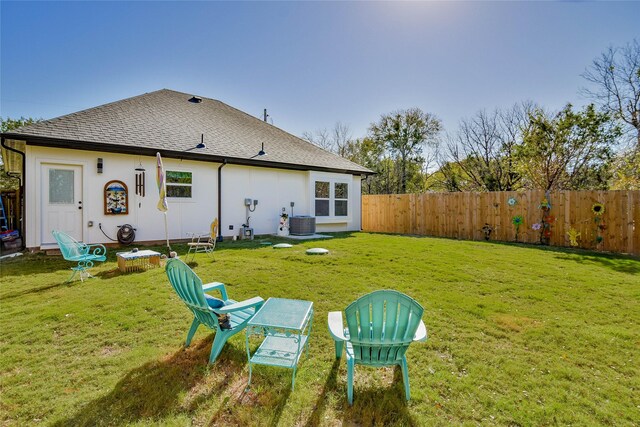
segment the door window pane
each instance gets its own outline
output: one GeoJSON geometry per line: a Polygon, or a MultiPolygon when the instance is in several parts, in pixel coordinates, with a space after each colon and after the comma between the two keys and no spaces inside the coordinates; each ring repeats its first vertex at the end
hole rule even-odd
{"type": "Polygon", "coordinates": [[[49,203],[54,204],[74,204],[74,170],[54,169],[49,169],[49,203]]]}

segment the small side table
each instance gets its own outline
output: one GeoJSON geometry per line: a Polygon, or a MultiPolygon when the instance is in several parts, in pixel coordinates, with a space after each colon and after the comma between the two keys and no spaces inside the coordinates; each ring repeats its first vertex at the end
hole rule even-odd
{"type": "Polygon", "coordinates": [[[308,301],[277,298],[269,298],[266,302],[248,323],[246,330],[246,347],[249,364],[249,378],[247,387],[251,384],[252,367],[256,364],[283,367],[293,369],[292,380],[292,390],[294,389],[297,366],[302,353],[306,347],[308,355],[308,339],[311,332],[313,320],[313,302],[308,301]],[[251,335],[260,335],[264,340],[254,354],[250,354],[249,339],[251,335]]]}
{"type": "Polygon", "coordinates": [[[121,272],[128,272],[146,269],[153,266],[160,266],[160,258],[161,254],[157,252],[149,250],[143,250],[135,252],[125,252],[117,253],[118,267],[121,272]]]}

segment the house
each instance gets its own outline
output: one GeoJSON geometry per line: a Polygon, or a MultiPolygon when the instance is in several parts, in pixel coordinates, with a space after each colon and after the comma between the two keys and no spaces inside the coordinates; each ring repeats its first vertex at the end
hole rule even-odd
{"type": "Polygon", "coordinates": [[[256,234],[275,234],[282,209],[289,214],[314,216],[317,232],[359,230],[361,225],[361,179],[370,174],[370,170],[324,150],[263,121],[216,100],[163,89],[34,124],[1,135],[2,153],[8,170],[21,174],[24,199],[23,235],[26,248],[43,249],[54,246],[51,229],[64,230],[79,240],[92,243],[108,243],[116,234],[120,225],[131,224],[136,230],[136,242],[162,241],[165,234],[163,215],[157,210],[156,153],[161,153],[165,167],[169,209],[167,214],[169,239],[187,239],[189,232],[207,231],[210,223],[216,216],[220,219],[219,238],[237,236],[242,225],[248,222],[256,234]],[[247,208],[245,199],[252,199],[247,208]]]}

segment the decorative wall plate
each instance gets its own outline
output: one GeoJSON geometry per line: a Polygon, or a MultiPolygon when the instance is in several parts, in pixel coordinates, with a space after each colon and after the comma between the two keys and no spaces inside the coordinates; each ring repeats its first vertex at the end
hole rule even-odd
{"type": "Polygon", "coordinates": [[[117,215],[128,214],[128,190],[126,184],[121,181],[114,180],[108,182],[105,184],[104,191],[104,215],[117,215]]]}

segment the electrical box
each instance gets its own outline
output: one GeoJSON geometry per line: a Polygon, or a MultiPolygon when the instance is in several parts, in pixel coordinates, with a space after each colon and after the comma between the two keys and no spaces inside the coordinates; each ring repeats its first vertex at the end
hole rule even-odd
{"type": "Polygon", "coordinates": [[[240,239],[243,240],[252,240],[254,239],[254,235],[253,228],[248,227],[243,225],[240,229],[240,239]]]}
{"type": "Polygon", "coordinates": [[[247,206],[251,206],[252,202],[252,199],[248,198],[245,198],[244,201],[244,205],[247,206]]]}

